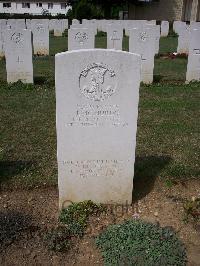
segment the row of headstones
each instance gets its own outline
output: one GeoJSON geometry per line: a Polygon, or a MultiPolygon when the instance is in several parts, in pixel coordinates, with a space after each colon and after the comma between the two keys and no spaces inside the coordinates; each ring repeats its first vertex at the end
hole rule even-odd
{"type": "MultiPolygon", "coordinates": [[[[56,115],[58,176],[59,196],[59,205],[60,209],[65,208],[73,202],[80,202],[86,200],[91,200],[96,203],[117,204],[127,205],[132,203],[133,182],[135,157],[136,137],[138,112],[139,92],[141,77],[142,58],[139,55],[112,49],[85,49],[67,52],[56,55],[55,65],[56,93],[56,115]]],[[[193,47],[200,44],[199,40],[200,30],[195,28],[191,32],[190,48],[193,52],[193,47]]],[[[149,33],[155,34],[151,28],[149,33]]]]}
{"type": "MultiPolygon", "coordinates": [[[[7,35],[5,39],[7,78],[8,82],[13,82],[17,79],[20,79],[25,82],[32,82],[33,78],[29,78],[32,74],[28,75],[27,69],[30,69],[30,73],[32,73],[32,56],[31,37],[31,33],[26,30],[20,31],[16,29],[6,31],[7,35]],[[16,67],[16,71],[12,71],[14,67],[16,67]],[[16,64],[12,64],[12,60],[14,63],[16,59],[16,64]],[[31,68],[26,68],[29,64],[31,68]],[[23,52],[28,50],[27,54],[23,52]],[[18,75],[13,73],[18,72],[18,75]],[[25,78],[27,75],[27,81],[25,78]],[[27,63],[30,61],[30,64],[27,63]]],[[[126,34],[129,35],[129,51],[135,53],[142,55],[142,77],[141,81],[145,83],[151,83],[153,80],[154,58],[155,53],[157,53],[159,48],[159,26],[148,24],[143,24],[133,29],[130,28],[126,29],[126,34]]],[[[80,27],[80,24],[73,23],[69,32],[68,40],[69,42],[69,50],[82,49],[94,49],[94,36],[95,34],[94,27],[87,28],[84,26],[80,27]]],[[[108,48],[117,49],[122,50],[122,43],[123,29],[118,23],[118,27],[113,23],[108,25],[103,30],[107,31],[108,44],[108,48]]],[[[48,53],[48,47],[44,44],[47,44],[43,29],[39,23],[36,27],[32,27],[33,37],[34,50],[36,54],[41,53],[43,54],[48,53]],[[36,35],[34,29],[37,28],[36,35]]],[[[194,65],[190,63],[192,61],[188,59],[188,72],[197,73],[192,75],[192,79],[199,80],[199,74],[197,70],[193,71],[194,65]]],[[[187,81],[191,80],[191,75],[187,75],[187,81]]],[[[192,53],[190,53],[189,59],[194,57],[192,53]]],[[[194,61],[198,63],[198,58],[195,57],[194,61]]],[[[196,54],[198,55],[198,49],[195,47],[196,54]]],[[[200,24],[196,23],[193,27],[200,24]]],[[[196,33],[198,39],[198,30],[196,33]]],[[[194,66],[198,69],[198,66],[194,66]]]]}
{"type": "MultiPolygon", "coordinates": [[[[6,58],[7,80],[9,82],[14,82],[20,79],[25,82],[32,82],[33,79],[32,74],[32,59],[31,36],[31,32],[28,30],[19,30],[20,27],[24,28],[23,21],[19,20],[17,24],[19,26],[11,26],[9,30],[3,31],[4,35],[5,52],[6,58]],[[15,67],[17,71],[13,71],[15,67]],[[27,50],[27,53],[23,52],[27,50]]],[[[98,28],[94,29],[93,25],[89,28],[85,28],[85,25],[81,27],[77,22],[77,24],[73,22],[68,36],[69,46],[69,50],[88,48],[94,48],[94,38],[98,28]],[[75,45],[79,43],[79,47],[75,45]]],[[[30,25],[26,28],[31,29],[33,36],[33,40],[34,54],[40,54],[47,55],[49,52],[49,41],[48,20],[32,20],[30,25]]],[[[146,50],[146,56],[148,60],[145,58],[144,52],[139,52],[143,54],[143,74],[144,72],[142,81],[146,83],[151,83],[153,80],[153,61],[154,55],[159,49],[160,26],[152,25],[156,22],[152,22],[152,24],[147,24],[152,28],[152,32],[150,32],[152,43],[149,42],[151,49],[146,50]],[[148,74],[148,65],[151,68],[148,74]]],[[[117,49],[122,49],[123,28],[120,26],[115,26],[114,21],[111,26],[109,20],[109,24],[105,27],[105,21],[104,24],[104,30],[101,24],[101,30],[107,31],[108,39],[110,42],[108,40],[108,48],[117,49]]],[[[136,31],[132,31],[135,39],[130,38],[132,45],[137,41],[136,35],[140,33],[136,31]]],[[[132,47],[131,52],[137,52],[136,48],[141,46],[136,44],[131,46],[132,47]]],[[[146,33],[141,36],[142,43],[146,41],[148,36],[145,35],[146,33]]],[[[140,28],[144,28],[145,24],[146,23],[142,22],[140,28]]],[[[127,34],[129,34],[130,21],[127,30],[127,34]]],[[[121,23],[119,20],[117,23],[121,23]]]]}
{"type": "Polygon", "coordinates": [[[174,32],[178,34],[178,42],[177,53],[183,53],[188,54],[188,60],[186,76],[186,82],[195,81],[200,81],[200,22],[191,22],[190,25],[189,25],[184,22],[179,21],[175,21],[173,25],[173,28],[174,32]]]}
{"type": "Polygon", "coordinates": [[[187,54],[189,53],[189,49],[191,33],[192,33],[194,29],[200,29],[200,23],[198,22],[192,22],[189,24],[185,23],[187,22],[178,21],[174,21],[173,25],[173,29],[174,31],[178,36],[178,42],[177,53],[183,53],[187,54]]]}
{"type": "MultiPolygon", "coordinates": [[[[99,26],[101,30],[107,32],[107,49],[113,49],[122,50],[123,29],[125,28],[125,34],[129,36],[129,52],[140,54],[142,58],[141,71],[142,74],[141,81],[147,84],[152,83],[153,79],[154,63],[154,57],[159,51],[160,30],[160,26],[155,24],[154,22],[140,21],[130,23],[125,27],[118,21],[114,22],[99,26]]],[[[178,40],[178,45],[177,49],[178,53],[184,53],[188,54],[188,61],[186,77],[186,81],[189,82],[195,80],[200,80],[200,60],[199,56],[200,52],[200,23],[196,22],[191,22],[191,25],[188,25],[184,22],[176,21],[174,24],[174,31],[179,35],[178,40]]],[[[96,29],[96,25],[94,24],[87,27],[87,23],[81,24],[76,21],[70,28],[68,32],[68,50],[89,49],[94,49],[94,36],[96,29]]],[[[169,29],[169,22],[168,24],[168,31],[169,29]]]]}
{"type": "Polygon", "coordinates": [[[154,57],[159,51],[160,29],[160,25],[156,25],[156,21],[136,21],[134,20],[128,21],[112,20],[114,21],[102,20],[91,20],[83,20],[81,25],[77,20],[72,21],[72,25],[68,31],[68,50],[91,49],[95,49],[95,35],[98,29],[99,30],[107,33],[107,48],[110,49],[122,50],[123,32],[125,29],[125,35],[129,36],[129,52],[140,54],[142,58],[142,73],[141,82],[148,84],[153,82],[154,57]]]}
{"type": "Polygon", "coordinates": [[[20,36],[24,30],[24,29],[29,30],[32,32],[33,36],[33,46],[34,54],[37,55],[49,55],[49,32],[50,30],[54,30],[54,35],[57,36],[62,36],[62,34],[67,28],[68,30],[68,20],[64,19],[60,20],[35,19],[31,20],[17,19],[11,19],[9,20],[0,20],[0,57],[4,56],[7,48],[6,39],[7,32],[10,31],[14,34],[20,38],[20,36]]]}

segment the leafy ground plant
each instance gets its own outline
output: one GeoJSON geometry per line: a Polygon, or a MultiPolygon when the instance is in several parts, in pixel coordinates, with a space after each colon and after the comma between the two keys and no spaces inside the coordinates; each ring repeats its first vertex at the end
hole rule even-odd
{"type": "Polygon", "coordinates": [[[195,222],[200,222],[200,198],[195,198],[197,199],[188,200],[185,202],[183,208],[184,206],[184,217],[185,215],[184,219],[187,223],[188,222],[191,220],[195,222]]]}
{"type": "Polygon", "coordinates": [[[72,235],[77,236],[82,236],[87,226],[88,219],[90,215],[98,214],[99,213],[105,210],[105,206],[104,208],[102,204],[96,204],[91,201],[82,201],[84,202],[75,203],[71,204],[68,208],[62,210],[61,214],[59,219],[61,223],[66,225],[70,231],[72,235]]]}
{"type": "Polygon", "coordinates": [[[68,208],[62,210],[59,217],[59,225],[55,228],[54,228],[45,235],[44,240],[48,249],[58,252],[61,252],[69,250],[71,246],[71,237],[83,237],[88,221],[90,215],[96,215],[107,210],[104,206],[100,204],[96,204],[91,201],[82,201],[84,202],[75,203],[71,204],[68,208]]]}
{"type": "Polygon", "coordinates": [[[116,225],[110,225],[107,230],[97,237],[96,242],[97,245],[100,249],[104,258],[105,265],[125,265],[158,266],[162,265],[163,266],[182,266],[186,265],[187,258],[185,248],[172,229],[168,227],[162,228],[158,225],[153,224],[149,223],[139,220],[128,220],[123,223],[116,225]]]}

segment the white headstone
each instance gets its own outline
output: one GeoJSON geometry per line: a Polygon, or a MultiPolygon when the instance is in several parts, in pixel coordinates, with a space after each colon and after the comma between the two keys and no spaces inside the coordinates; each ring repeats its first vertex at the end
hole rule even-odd
{"type": "Polygon", "coordinates": [[[156,35],[155,42],[155,53],[158,54],[159,52],[160,37],[160,25],[153,26],[152,24],[152,28],[156,29],[155,30],[155,37],[156,35]]]}
{"type": "Polygon", "coordinates": [[[93,29],[95,36],[97,33],[98,28],[98,24],[97,20],[91,20],[83,19],[82,22],[82,24],[78,25],[84,28],[86,28],[93,29]]]}
{"type": "Polygon", "coordinates": [[[184,53],[188,54],[189,50],[189,46],[190,32],[190,25],[182,24],[183,25],[179,26],[178,31],[178,42],[177,53],[184,53]]]}
{"type": "Polygon", "coordinates": [[[60,20],[62,21],[63,33],[67,28],[68,30],[68,19],[64,19],[60,20]]]}
{"type": "Polygon", "coordinates": [[[132,198],[137,124],[140,77],[140,67],[141,61],[140,56],[122,51],[103,49],[95,49],[91,50],[82,50],[57,54],[55,59],[56,73],[56,95],[57,129],[57,148],[58,170],[59,196],[59,202],[60,208],[65,207],[72,202],[79,202],[85,200],[91,200],[98,203],[108,203],[131,204],[132,198]]]}
{"type": "Polygon", "coordinates": [[[73,29],[75,28],[70,28],[68,31],[68,48],[69,52],[70,50],[89,49],[93,49],[95,45],[95,37],[93,29],[79,28],[73,29]]]}
{"type": "Polygon", "coordinates": [[[167,21],[162,21],[161,24],[161,36],[163,37],[167,37],[169,33],[169,22],[167,21]]]}
{"type": "Polygon", "coordinates": [[[62,35],[64,30],[63,29],[63,25],[62,20],[57,19],[57,20],[54,21],[54,36],[59,37],[60,36],[61,38],[62,35]]]}
{"type": "Polygon", "coordinates": [[[122,27],[118,27],[113,25],[108,25],[107,28],[107,48],[110,49],[122,50],[123,33],[123,31],[122,27]]]}
{"type": "Polygon", "coordinates": [[[155,29],[151,27],[146,29],[146,27],[142,29],[133,29],[129,31],[130,36],[129,37],[129,51],[141,55],[141,60],[142,58],[141,65],[141,81],[146,84],[149,84],[153,82],[154,59],[155,53],[155,29]]]}
{"type": "Polygon", "coordinates": [[[19,80],[20,80],[24,83],[33,83],[33,75],[32,52],[31,31],[27,30],[16,31],[14,30],[7,30],[5,34],[5,50],[6,64],[7,78],[7,82],[15,82],[19,80]]]}
{"type": "Polygon", "coordinates": [[[56,19],[50,19],[49,22],[49,31],[53,31],[54,30],[54,26],[56,22],[56,19]]]}
{"type": "Polygon", "coordinates": [[[4,33],[6,29],[6,20],[0,20],[0,57],[4,57],[5,54],[4,49],[4,44],[5,46],[4,41],[4,33]]]}
{"type": "Polygon", "coordinates": [[[191,29],[200,29],[200,22],[197,22],[191,21],[190,25],[191,27],[191,29]]]}
{"type": "Polygon", "coordinates": [[[26,29],[31,30],[31,19],[26,19],[26,29]]]}
{"type": "Polygon", "coordinates": [[[49,55],[49,31],[48,27],[49,21],[45,19],[34,19],[31,21],[31,25],[33,36],[33,40],[34,54],[41,55],[49,55]]]}
{"type": "Polygon", "coordinates": [[[179,30],[182,26],[186,26],[186,22],[178,21],[174,21],[173,25],[173,29],[175,33],[179,34],[179,30]]]}
{"type": "Polygon", "coordinates": [[[188,61],[186,78],[186,82],[195,81],[200,81],[200,29],[193,29],[191,32],[190,38],[189,51],[188,61]]]}

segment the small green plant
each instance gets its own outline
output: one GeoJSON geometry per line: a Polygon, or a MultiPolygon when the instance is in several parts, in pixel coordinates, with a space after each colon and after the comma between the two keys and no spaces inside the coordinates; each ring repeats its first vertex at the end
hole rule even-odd
{"type": "Polygon", "coordinates": [[[107,228],[107,230],[97,237],[96,242],[97,246],[101,249],[104,259],[105,265],[124,265],[157,266],[167,266],[171,265],[181,266],[185,266],[187,260],[185,248],[172,229],[168,227],[162,228],[158,225],[153,224],[149,223],[139,220],[128,220],[123,223],[116,225],[112,225],[107,228]]]}
{"type": "Polygon", "coordinates": [[[55,251],[59,251],[60,252],[69,250],[71,246],[71,238],[75,236],[79,236],[79,237],[83,236],[85,230],[87,226],[88,219],[90,215],[96,215],[106,210],[105,207],[100,204],[96,204],[91,201],[82,201],[84,202],[75,203],[71,204],[68,208],[62,210],[59,217],[59,222],[60,222],[59,226],[53,229],[45,235],[44,239],[48,249],[55,251]]]}
{"type": "Polygon", "coordinates": [[[66,227],[62,226],[58,226],[58,227],[53,229],[45,235],[45,242],[46,242],[49,249],[57,252],[57,251],[61,252],[62,251],[66,251],[70,248],[70,244],[71,236],[70,232],[66,227]]]}
{"type": "Polygon", "coordinates": [[[197,199],[188,200],[184,203],[183,208],[184,206],[184,220],[187,222],[191,219],[196,222],[198,222],[200,218],[200,198],[195,198],[197,199]]]}
{"type": "Polygon", "coordinates": [[[96,214],[101,212],[105,210],[105,206],[104,208],[101,204],[96,204],[91,201],[82,201],[84,202],[75,203],[71,204],[68,208],[62,210],[62,211],[59,218],[60,222],[66,225],[67,225],[68,228],[71,234],[75,236],[83,236],[85,230],[87,226],[87,222],[90,215],[96,214]]]}
{"type": "Polygon", "coordinates": [[[172,188],[174,184],[175,184],[173,180],[169,179],[166,179],[165,182],[165,186],[170,189],[171,188],[172,188]]]}

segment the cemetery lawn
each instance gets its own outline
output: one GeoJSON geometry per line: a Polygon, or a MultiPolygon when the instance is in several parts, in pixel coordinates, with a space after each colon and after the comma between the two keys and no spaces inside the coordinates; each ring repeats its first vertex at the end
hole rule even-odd
{"type": "MultiPolygon", "coordinates": [[[[120,210],[103,218],[91,217],[87,234],[81,240],[73,239],[70,251],[66,253],[55,253],[48,251],[43,240],[46,232],[57,225],[58,209],[57,176],[56,147],[54,69],[54,53],[67,50],[67,36],[54,38],[50,36],[50,57],[34,57],[34,73],[35,85],[24,85],[19,82],[12,85],[6,85],[5,61],[0,59],[0,141],[0,232],[5,232],[5,236],[0,234],[0,265],[62,265],[64,260],[66,265],[89,265],[103,265],[102,258],[94,243],[94,236],[98,235],[108,224],[121,222],[127,218],[132,218],[135,213],[145,220],[152,222],[158,222],[163,226],[171,226],[175,229],[186,246],[190,265],[197,266],[200,260],[200,221],[189,217],[188,223],[184,223],[184,218],[187,213],[184,204],[190,203],[191,199],[200,198],[200,174],[199,170],[200,144],[199,138],[200,126],[199,120],[200,114],[199,102],[200,96],[200,83],[184,84],[187,60],[183,58],[174,58],[159,56],[155,61],[155,83],[149,86],[141,85],[138,124],[133,202],[133,206],[128,208],[128,212],[121,215],[120,210]],[[8,232],[1,230],[4,214],[9,215],[8,232]],[[21,230],[11,227],[15,225],[21,223],[21,230]]],[[[170,53],[175,51],[177,37],[161,38],[161,53],[170,53]]],[[[106,36],[97,36],[96,41],[97,47],[104,48],[106,44],[106,36]]],[[[128,50],[128,38],[124,38],[123,49],[128,50]]]]}

